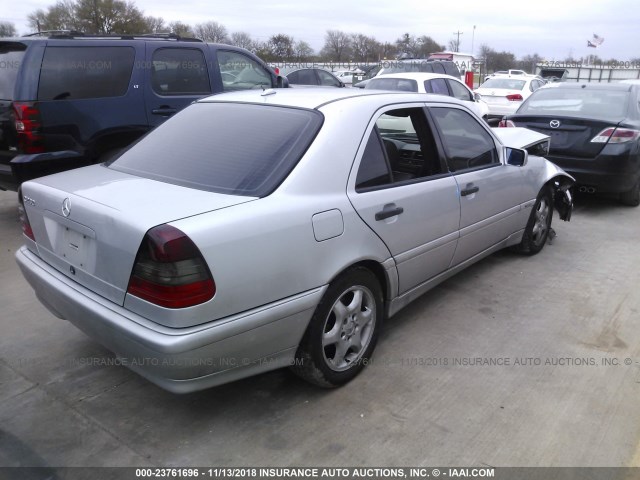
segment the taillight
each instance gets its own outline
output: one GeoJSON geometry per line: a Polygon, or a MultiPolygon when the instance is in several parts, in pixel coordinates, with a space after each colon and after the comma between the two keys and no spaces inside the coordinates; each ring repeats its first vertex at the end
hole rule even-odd
{"type": "Polygon", "coordinates": [[[523,101],[523,98],[521,94],[511,94],[506,96],[507,100],[512,101],[523,101]]]}
{"type": "Polygon", "coordinates": [[[602,131],[591,140],[592,143],[624,143],[637,140],[640,136],[640,131],[632,129],[609,127],[602,131]]]}
{"type": "Polygon", "coordinates": [[[45,152],[43,138],[41,134],[41,122],[40,113],[35,102],[13,102],[13,113],[15,118],[14,123],[18,139],[18,146],[20,151],[27,154],[40,153],[45,152]]]}
{"type": "Polygon", "coordinates": [[[509,120],[503,118],[500,122],[499,121],[498,127],[507,128],[511,128],[516,127],[515,123],[513,121],[509,120]]]}
{"type": "Polygon", "coordinates": [[[169,225],[162,225],[148,230],[138,252],[128,288],[128,293],[160,306],[168,308],[184,308],[203,303],[211,299],[215,293],[215,283],[200,251],[188,236],[178,229],[169,225]]]}
{"type": "Polygon", "coordinates": [[[19,205],[18,206],[19,217],[23,233],[25,235],[32,240],[35,241],[34,234],[27,215],[24,203],[21,187],[19,187],[18,192],[19,205]]]}

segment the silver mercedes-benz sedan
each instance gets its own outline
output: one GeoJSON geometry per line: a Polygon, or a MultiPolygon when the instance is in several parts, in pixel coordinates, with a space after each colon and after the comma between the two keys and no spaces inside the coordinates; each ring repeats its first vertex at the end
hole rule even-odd
{"type": "Polygon", "coordinates": [[[570,220],[572,178],[540,156],[548,149],[548,137],[525,129],[491,130],[461,102],[449,97],[343,89],[241,91],[200,100],[163,124],[113,161],[29,181],[21,186],[20,205],[25,244],[16,254],[18,264],[40,301],[55,315],[69,321],[116,354],[124,364],[173,393],[199,390],[287,365],[305,379],[322,386],[338,386],[354,378],[370,360],[384,320],[445,279],[494,252],[507,246],[529,255],[541,251],[549,235],[554,207],[562,220],[570,220]]]}

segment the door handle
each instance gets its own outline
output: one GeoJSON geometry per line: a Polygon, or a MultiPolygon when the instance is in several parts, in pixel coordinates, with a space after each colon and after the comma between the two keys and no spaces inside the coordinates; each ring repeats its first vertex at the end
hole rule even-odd
{"type": "Polygon", "coordinates": [[[169,107],[163,106],[152,110],[152,114],[156,115],[165,116],[170,116],[176,113],[177,109],[169,107]]]}
{"type": "Polygon", "coordinates": [[[375,214],[375,220],[378,221],[383,220],[387,218],[402,214],[404,210],[402,207],[396,207],[394,203],[389,205],[386,205],[384,209],[380,211],[375,214]]]}
{"type": "Polygon", "coordinates": [[[461,196],[465,196],[470,195],[479,191],[479,187],[477,186],[472,186],[461,191],[461,196]]]}

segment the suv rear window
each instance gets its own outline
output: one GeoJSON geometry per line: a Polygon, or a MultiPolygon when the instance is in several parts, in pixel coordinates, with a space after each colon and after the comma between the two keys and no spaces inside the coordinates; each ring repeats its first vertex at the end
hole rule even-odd
{"type": "Polygon", "coordinates": [[[15,85],[20,66],[26,50],[26,46],[20,43],[6,43],[0,42],[0,100],[13,100],[15,85]]]}
{"type": "Polygon", "coordinates": [[[183,186],[218,193],[262,197],[268,195],[282,182],[297,163],[319,131],[323,118],[319,112],[312,110],[264,105],[229,103],[204,102],[194,104],[173,117],[149,134],[108,166],[113,169],[134,175],[183,186]]]}
{"type": "Polygon", "coordinates": [[[54,100],[96,98],[123,96],[127,91],[134,63],[135,51],[132,47],[122,46],[120,47],[47,47],[44,56],[41,70],[38,94],[38,100],[54,100]]]}
{"type": "Polygon", "coordinates": [[[418,92],[418,86],[416,80],[410,79],[390,78],[382,76],[370,80],[365,87],[365,89],[386,90],[401,91],[414,92],[418,92]]]}

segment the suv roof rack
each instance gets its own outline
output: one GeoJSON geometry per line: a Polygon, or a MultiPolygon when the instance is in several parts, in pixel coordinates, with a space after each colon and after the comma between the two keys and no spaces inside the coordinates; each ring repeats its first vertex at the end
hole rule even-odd
{"type": "Polygon", "coordinates": [[[172,32],[166,33],[129,34],[87,34],[73,30],[47,30],[24,35],[24,37],[44,36],[48,38],[57,39],[73,39],[78,38],[85,39],[121,39],[126,40],[141,39],[160,39],[189,42],[204,42],[201,39],[189,37],[182,37],[172,32]]]}

